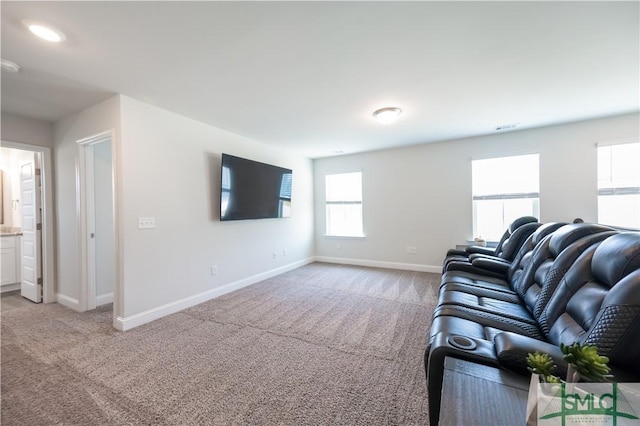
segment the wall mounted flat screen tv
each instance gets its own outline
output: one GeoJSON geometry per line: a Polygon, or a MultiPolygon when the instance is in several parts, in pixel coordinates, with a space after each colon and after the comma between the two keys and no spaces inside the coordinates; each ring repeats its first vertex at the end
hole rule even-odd
{"type": "Polygon", "coordinates": [[[291,217],[292,170],[222,153],[220,200],[220,221],[291,217]]]}

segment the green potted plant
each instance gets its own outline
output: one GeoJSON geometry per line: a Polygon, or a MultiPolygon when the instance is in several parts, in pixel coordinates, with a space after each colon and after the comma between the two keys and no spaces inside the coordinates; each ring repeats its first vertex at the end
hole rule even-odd
{"type": "MultiPolygon", "coordinates": [[[[567,383],[575,383],[581,380],[592,382],[600,382],[607,381],[613,377],[609,375],[610,369],[608,366],[609,359],[607,357],[598,355],[597,347],[589,345],[583,345],[577,342],[570,345],[561,344],[560,347],[564,359],[568,365],[566,380],[567,383]]],[[[529,353],[527,358],[528,370],[533,374],[538,375],[541,383],[560,383],[561,379],[557,376],[553,374],[557,368],[551,357],[547,354],[537,351],[534,353],[529,353]]]]}
{"type": "MultiPolygon", "coordinates": [[[[572,385],[580,381],[589,382],[602,382],[614,379],[611,375],[607,357],[599,355],[595,346],[574,342],[570,345],[561,344],[560,348],[563,359],[567,364],[567,373],[565,383],[572,385]]],[[[537,421],[538,385],[542,383],[560,384],[564,381],[556,374],[557,367],[552,357],[548,354],[537,351],[527,355],[528,370],[532,373],[527,408],[527,425],[534,425],[537,421]]]]}

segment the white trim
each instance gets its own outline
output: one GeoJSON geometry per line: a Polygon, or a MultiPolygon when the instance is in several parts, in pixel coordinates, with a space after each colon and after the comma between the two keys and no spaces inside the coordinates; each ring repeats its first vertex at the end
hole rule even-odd
{"type": "Polygon", "coordinates": [[[95,309],[97,305],[96,260],[96,242],[95,238],[91,238],[88,234],[95,233],[95,201],[94,158],[94,148],[97,143],[110,142],[110,139],[105,139],[98,142],[90,143],[82,145],[82,154],[84,157],[84,169],[81,178],[84,178],[84,188],[85,202],[82,206],[85,210],[84,218],[85,222],[85,235],[87,270],[87,299],[82,301],[87,310],[95,309]]]}
{"type": "Polygon", "coordinates": [[[640,139],[636,137],[631,137],[633,138],[626,138],[614,139],[599,141],[596,143],[596,147],[602,147],[618,145],[623,145],[636,143],[640,142],[640,139]]]}
{"type": "Polygon", "coordinates": [[[394,262],[359,259],[334,257],[316,256],[314,261],[329,263],[341,264],[370,267],[392,269],[415,271],[419,272],[438,273],[442,273],[442,266],[437,266],[394,262]]]}
{"type": "Polygon", "coordinates": [[[41,154],[41,173],[42,178],[41,187],[43,194],[42,212],[43,228],[41,236],[42,253],[43,303],[54,303],[57,299],[57,295],[55,292],[54,229],[53,183],[52,166],[52,157],[51,148],[42,146],[4,140],[2,140],[2,147],[13,148],[33,152],[37,152],[41,154]]]}
{"type": "Polygon", "coordinates": [[[97,295],[96,298],[96,306],[99,306],[113,302],[113,293],[110,293],[102,295],[97,295]]]}
{"type": "Polygon", "coordinates": [[[242,279],[202,293],[201,293],[173,302],[154,308],[126,317],[117,316],[114,320],[114,327],[121,331],[126,331],[138,326],[142,325],[199,304],[231,292],[248,286],[298,268],[316,260],[312,257],[242,279]]]}
{"type": "Polygon", "coordinates": [[[56,293],[56,296],[57,302],[61,305],[74,310],[76,311],[80,311],[80,304],[78,300],[65,295],[60,293],[56,293]]]}
{"type": "Polygon", "coordinates": [[[329,239],[345,239],[349,240],[350,239],[355,240],[359,240],[366,239],[366,235],[362,234],[363,235],[336,235],[326,234],[322,237],[329,239]]]}
{"type": "MultiPolygon", "coordinates": [[[[82,311],[94,309],[97,305],[95,274],[95,241],[88,236],[93,231],[95,218],[93,192],[93,147],[97,144],[104,142],[111,142],[112,152],[115,138],[115,131],[110,129],[76,141],[76,211],[78,222],[79,245],[81,264],[80,306],[82,311]]],[[[115,187],[112,181],[114,213],[115,211],[115,187]]],[[[117,240],[117,233],[114,214],[114,235],[117,240]]],[[[112,180],[115,173],[112,153],[112,180]]],[[[116,312],[116,306],[113,311],[116,312]]]]}
{"type": "Polygon", "coordinates": [[[13,284],[8,284],[2,285],[0,289],[0,293],[4,293],[21,289],[21,284],[19,283],[11,283],[13,284]]]}

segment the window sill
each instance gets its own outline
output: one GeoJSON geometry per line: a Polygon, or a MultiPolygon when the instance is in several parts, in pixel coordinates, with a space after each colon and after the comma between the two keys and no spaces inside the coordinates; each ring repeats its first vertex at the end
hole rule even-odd
{"type": "MultiPolygon", "coordinates": [[[[486,241],[486,243],[485,247],[488,248],[496,248],[499,242],[497,241],[486,241]]],[[[477,246],[478,244],[473,240],[468,240],[467,242],[467,246],[477,246]]]]}
{"type": "Polygon", "coordinates": [[[331,235],[325,234],[324,237],[330,239],[365,239],[366,237],[365,235],[353,236],[331,235]]]}

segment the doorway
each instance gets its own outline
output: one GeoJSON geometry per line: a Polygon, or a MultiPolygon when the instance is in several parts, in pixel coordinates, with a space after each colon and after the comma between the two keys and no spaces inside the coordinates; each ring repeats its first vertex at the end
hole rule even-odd
{"type": "Polygon", "coordinates": [[[50,148],[2,140],[2,186],[0,207],[2,211],[2,265],[3,277],[1,291],[11,292],[19,289],[22,296],[36,303],[42,302],[51,303],[56,301],[54,278],[53,204],[52,195],[51,153],[50,148]]]}
{"type": "Polygon", "coordinates": [[[112,139],[111,131],[78,141],[79,155],[79,163],[78,172],[81,237],[82,271],[83,279],[81,305],[82,310],[90,310],[102,305],[113,303],[116,278],[116,250],[114,208],[114,190],[112,144],[112,139]]]}

